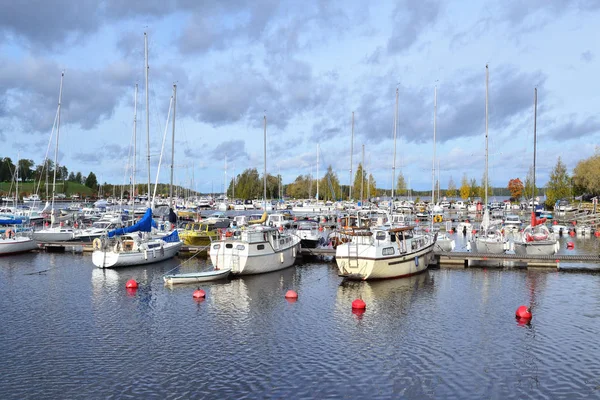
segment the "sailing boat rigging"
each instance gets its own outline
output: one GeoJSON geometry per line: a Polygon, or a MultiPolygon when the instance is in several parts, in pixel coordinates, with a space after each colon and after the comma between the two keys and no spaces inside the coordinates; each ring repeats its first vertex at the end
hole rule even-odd
{"type": "Polygon", "coordinates": [[[508,242],[500,230],[491,226],[488,204],[488,194],[487,192],[488,186],[488,111],[489,67],[486,64],[486,84],[485,107],[485,158],[484,191],[485,195],[484,206],[484,212],[481,224],[481,228],[479,233],[468,243],[475,252],[498,254],[504,253],[508,246],[508,242]]]}
{"type": "MultiPolygon", "coordinates": [[[[521,238],[514,241],[514,249],[516,254],[523,255],[554,255],[559,249],[559,244],[555,234],[548,229],[544,223],[547,218],[536,218],[535,201],[532,202],[531,223],[523,231],[521,238]]],[[[535,199],[535,185],[536,155],[537,107],[537,87],[534,90],[534,136],[533,175],[533,195],[535,199]]]]}

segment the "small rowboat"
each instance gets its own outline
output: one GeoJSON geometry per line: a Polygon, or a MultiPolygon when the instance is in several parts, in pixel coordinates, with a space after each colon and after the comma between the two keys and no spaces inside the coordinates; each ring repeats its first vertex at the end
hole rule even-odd
{"type": "Polygon", "coordinates": [[[227,277],[231,271],[231,269],[222,269],[218,270],[199,272],[164,275],[163,278],[165,284],[177,284],[194,283],[211,281],[223,279],[227,277]]]}

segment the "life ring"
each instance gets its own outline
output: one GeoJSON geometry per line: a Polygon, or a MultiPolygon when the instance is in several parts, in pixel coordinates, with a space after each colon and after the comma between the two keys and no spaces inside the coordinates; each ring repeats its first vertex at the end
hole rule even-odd
{"type": "Polygon", "coordinates": [[[436,223],[440,223],[444,220],[443,219],[442,215],[435,215],[434,218],[434,222],[436,223]]]}
{"type": "Polygon", "coordinates": [[[102,242],[100,238],[95,238],[93,241],[93,249],[96,250],[100,250],[102,247],[102,242]]]}

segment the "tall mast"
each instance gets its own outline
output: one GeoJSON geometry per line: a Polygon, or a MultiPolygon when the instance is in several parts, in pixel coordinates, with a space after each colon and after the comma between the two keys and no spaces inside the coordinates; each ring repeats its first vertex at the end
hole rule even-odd
{"type": "Polygon", "coordinates": [[[263,199],[264,207],[263,209],[266,213],[266,194],[267,178],[267,174],[266,176],[267,171],[266,142],[266,131],[267,123],[266,114],[264,117],[264,167],[263,188],[263,199]]]}
{"type": "Polygon", "coordinates": [[[362,146],[362,156],[361,175],[361,206],[364,206],[363,194],[364,192],[364,174],[365,176],[364,169],[364,143],[362,146]]]}
{"type": "Polygon", "coordinates": [[[484,180],[485,190],[484,189],[485,196],[485,200],[484,204],[485,210],[487,210],[488,198],[488,138],[488,97],[489,75],[489,69],[486,63],[486,82],[485,115],[485,176],[484,180]]]}
{"type": "Polygon", "coordinates": [[[19,178],[19,166],[20,152],[18,152],[17,159],[17,161],[15,171],[15,183],[16,187],[15,200],[15,208],[19,207],[18,206],[19,194],[19,188],[18,184],[19,178]]]}
{"type": "Polygon", "coordinates": [[[536,127],[537,121],[537,88],[535,88],[534,91],[534,136],[533,134],[534,140],[534,146],[533,169],[533,188],[532,205],[533,210],[535,210],[535,202],[536,188],[535,184],[536,176],[536,131],[537,125],[536,127]]]}
{"type": "Polygon", "coordinates": [[[436,148],[436,129],[437,107],[437,86],[435,86],[434,91],[434,105],[433,134],[433,148],[432,171],[432,189],[431,202],[432,208],[435,203],[435,170],[436,148]]]}
{"type": "Polygon", "coordinates": [[[352,170],[353,164],[352,160],[353,154],[353,147],[354,127],[354,112],[352,112],[351,127],[351,140],[350,161],[350,171],[349,192],[349,201],[353,200],[352,199],[352,193],[353,181],[352,170]]]}
{"type": "Polygon", "coordinates": [[[318,202],[319,198],[319,146],[321,145],[317,144],[317,171],[316,176],[317,180],[316,195],[316,199],[318,202]]]}
{"type": "MultiPolygon", "coordinates": [[[[133,149],[133,158],[132,179],[132,192],[131,196],[132,206],[135,207],[136,170],[137,150],[137,103],[138,85],[136,82],[135,86],[134,97],[134,107],[133,130],[133,140],[134,144],[133,149]]],[[[133,218],[133,211],[132,216],[133,218]]]]}
{"type": "Polygon", "coordinates": [[[150,187],[151,183],[150,168],[150,143],[149,120],[149,94],[148,77],[149,73],[148,56],[148,36],[146,32],[144,32],[145,50],[145,80],[146,90],[145,94],[146,100],[146,125],[147,147],[147,170],[148,182],[147,193],[148,205],[150,201],[150,187]]]}
{"type": "Polygon", "coordinates": [[[396,158],[396,140],[397,136],[398,114],[398,105],[399,91],[396,87],[396,99],[394,117],[394,123],[393,136],[394,140],[393,151],[393,155],[392,178],[392,189],[391,193],[392,201],[392,205],[391,209],[393,212],[394,193],[396,184],[395,180],[396,158]]]}
{"type": "MultiPolygon", "coordinates": [[[[60,127],[61,106],[62,100],[62,95],[64,75],[64,70],[61,74],[61,79],[59,93],[58,107],[57,126],[57,130],[56,141],[54,165],[53,184],[52,196],[51,215],[53,216],[55,196],[55,191],[56,177],[58,166],[58,150],[60,127]]],[[[51,218],[51,223],[53,222],[54,218],[51,218]]]]}
{"type": "Polygon", "coordinates": [[[174,204],[173,197],[173,184],[174,164],[175,142],[175,134],[176,100],[176,91],[177,87],[175,83],[173,86],[173,109],[172,132],[172,150],[171,155],[170,178],[170,187],[169,191],[170,201],[170,208],[173,208],[174,204]]]}

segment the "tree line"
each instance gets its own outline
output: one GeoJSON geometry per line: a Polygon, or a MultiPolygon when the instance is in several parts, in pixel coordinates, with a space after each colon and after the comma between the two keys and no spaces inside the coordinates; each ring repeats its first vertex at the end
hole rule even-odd
{"type": "Polygon", "coordinates": [[[54,177],[54,171],[56,170],[56,177],[57,181],[70,182],[74,182],[82,184],[94,190],[98,189],[98,182],[95,174],[91,171],[86,177],[80,172],[69,172],[66,166],[59,166],[56,168],[53,161],[48,159],[43,163],[36,165],[32,159],[21,159],[15,164],[10,157],[5,157],[0,159],[0,182],[9,182],[13,181],[18,177],[20,182],[40,181],[45,182],[47,176],[50,185],[54,177]]]}

